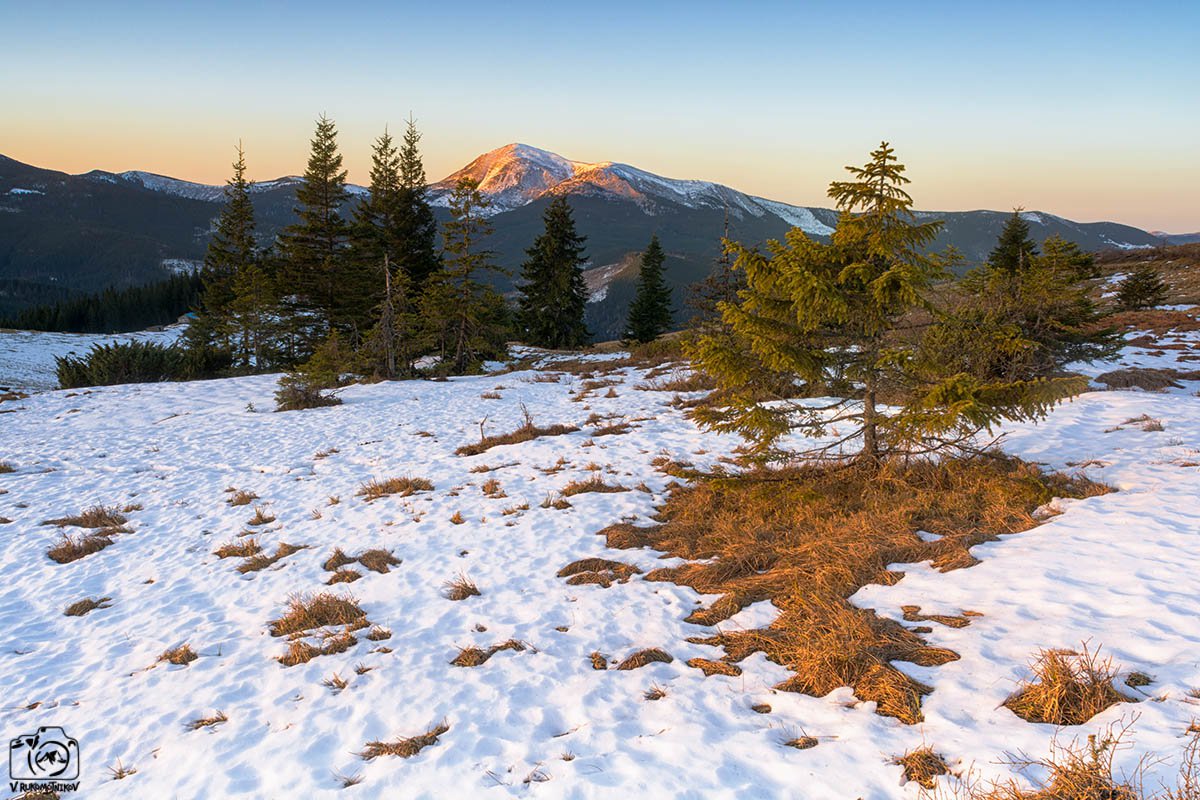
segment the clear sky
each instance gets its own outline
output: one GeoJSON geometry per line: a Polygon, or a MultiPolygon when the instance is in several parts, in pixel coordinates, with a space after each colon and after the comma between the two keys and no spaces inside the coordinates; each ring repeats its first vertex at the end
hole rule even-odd
{"type": "Polygon", "coordinates": [[[754,194],[800,204],[827,205],[824,187],[886,137],[908,166],[918,207],[943,210],[1024,206],[1083,220],[1110,219],[1173,232],[1200,231],[1200,1],[989,2],[653,2],[355,2],[39,2],[0,0],[0,154],[63,171],[142,169],[205,182],[224,181],[237,139],[243,140],[254,179],[302,172],[314,118],[323,111],[336,120],[351,180],[365,182],[370,142],[387,124],[396,130],[411,110],[423,131],[427,171],[437,180],[485,151],[516,140],[584,161],[622,161],[671,177],[715,180],[754,194]]]}

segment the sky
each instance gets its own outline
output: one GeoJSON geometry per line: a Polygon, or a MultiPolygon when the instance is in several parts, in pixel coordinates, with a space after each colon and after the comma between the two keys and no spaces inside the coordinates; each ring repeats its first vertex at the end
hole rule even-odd
{"type": "Polygon", "coordinates": [[[825,190],[847,164],[861,164],[879,140],[890,141],[908,170],[917,207],[935,210],[1024,207],[1085,221],[1106,219],[1173,233],[1200,228],[1200,2],[1022,2],[706,2],[405,2],[38,2],[0,0],[0,153],[34,165],[71,172],[139,169],[213,184],[226,180],[238,140],[246,150],[251,177],[262,180],[303,171],[315,117],[323,113],[334,119],[351,181],[366,182],[371,142],[387,126],[398,131],[410,113],[417,119],[429,178],[440,179],[486,151],[513,142],[528,143],[579,161],[621,161],[668,177],[713,180],[759,196],[797,204],[828,206],[825,190]]]}

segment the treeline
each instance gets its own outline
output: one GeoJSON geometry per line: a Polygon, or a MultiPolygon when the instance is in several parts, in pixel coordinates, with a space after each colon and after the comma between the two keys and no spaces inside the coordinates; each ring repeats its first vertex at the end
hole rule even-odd
{"type": "MultiPolygon", "coordinates": [[[[313,402],[347,375],[379,380],[476,372],[484,362],[504,356],[511,339],[547,348],[577,348],[591,339],[583,320],[588,294],[582,275],[586,242],[577,232],[568,199],[557,197],[544,212],[544,231],[531,243],[520,272],[518,297],[508,300],[493,288],[495,274],[503,273],[487,244],[490,232],[488,199],[468,177],[458,181],[449,198],[450,219],[439,229],[429,202],[427,181],[419,149],[420,134],[411,118],[399,143],[386,130],[373,144],[369,192],[355,201],[349,195],[334,122],[322,116],[317,123],[302,184],[297,189],[296,223],[284,229],[268,249],[258,248],[245,157],[241,147],[225,192],[225,201],[200,274],[202,286],[195,314],[179,346],[179,378],[207,377],[286,369],[293,373],[284,385],[294,390],[283,406],[313,402]]],[[[656,238],[648,248],[629,327],[630,337],[644,342],[664,332],[670,323],[669,295],[662,274],[663,253],[656,238]]],[[[86,359],[60,373],[74,381],[86,379],[86,359]]]]}
{"type": "Polygon", "coordinates": [[[85,333],[117,333],[141,330],[153,326],[173,323],[199,303],[203,287],[203,278],[197,273],[188,272],[174,275],[163,281],[125,289],[107,289],[100,292],[47,305],[24,309],[5,319],[0,320],[0,327],[45,331],[85,333]]]}

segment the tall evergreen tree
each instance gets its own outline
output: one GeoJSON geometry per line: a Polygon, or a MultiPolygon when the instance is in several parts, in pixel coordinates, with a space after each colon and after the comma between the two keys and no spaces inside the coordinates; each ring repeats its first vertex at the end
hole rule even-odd
{"type": "Polygon", "coordinates": [[[489,203],[474,180],[464,177],[456,185],[450,198],[451,219],[444,227],[444,264],[440,271],[429,278],[422,302],[423,314],[429,322],[445,368],[458,375],[473,369],[481,360],[502,354],[506,330],[504,301],[482,278],[486,273],[501,271],[494,265],[492,253],[483,245],[492,228],[483,214],[489,203]]]}
{"type": "Polygon", "coordinates": [[[300,221],[285,229],[279,238],[285,285],[287,291],[292,321],[304,352],[309,352],[335,328],[347,328],[347,311],[339,297],[347,264],[346,249],[350,227],[339,211],[347,199],[346,178],[336,140],[337,132],[334,122],[322,115],[317,122],[304,179],[296,193],[299,205],[294,209],[300,221]]]}
{"type": "Polygon", "coordinates": [[[408,276],[404,271],[394,268],[386,256],[380,275],[383,283],[382,298],[376,312],[377,321],[368,335],[365,344],[364,362],[367,372],[387,380],[411,376],[414,372],[413,364],[420,353],[422,321],[408,287],[408,276]]]}
{"type": "Polygon", "coordinates": [[[733,269],[727,246],[730,240],[729,229],[728,209],[726,209],[720,253],[709,274],[702,280],[691,286],[687,303],[692,310],[693,314],[689,324],[693,329],[700,329],[719,323],[720,315],[719,304],[737,302],[737,292],[745,286],[744,273],[733,269]]]}
{"type": "Polygon", "coordinates": [[[399,183],[395,221],[398,250],[392,257],[395,262],[394,266],[407,274],[410,294],[415,297],[422,289],[426,282],[441,267],[437,247],[437,223],[429,204],[426,176],[419,150],[420,134],[410,115],[399,153],[399,183]]]}
{"type": "Polygon", "coordinates": [[[231,332],[234,366],[248,372],[263,371],[278,361],[280,316],[277,289],[263,266],[257,263],[245,265],[238,273],[233,283],[234,297],[229,306],[228,327],[231,332]]]}
{"type": "Polygon", "coordinates": [[[565,196],[559,196],[549,204],[543,215],[544,231],[527,251],[527,259],[522,267],[522,279],[519,322],[527,342],[537,346],[558,349],[579,347],[587,341],[589,334],[583,321],[588,297],[581,266],[587,261],[584,251],[585,238],[577,233],[570,206],[565,196]]]}
{"type": "Polygon", "coordinates": [[[369,193],[359,201],[355,209],[351,228],[350,251],[348,255],[347,279],[342,282],[342,305],[354,314],[352,323],[357,330],[365,331],[377,321],[377,314],[392,276],[384,274],[386,264],[395,264],[403,246],[398,223],[400,183],[398,152],[387,130],[376,140],[373,148],[369,193]]]}
{"type": "Polygon", "coordinates": [[[1037,246],[1030,237],[1029,225],[1021,215],[1021,209],[1017,208],[1006,222],[998,239],[997,244],[990,254],[987,262],[993,269],[1001,272],[1016,273],[1029,264],[1037,254],[1037,246]]]}
{"type": "Polygon", "coordinates": [[[852,180],[832,182],[828,193],[842,213],[829,244],[821,244],[794,227],[782,242],[768,241],[766,253],[731,242],[736,268],[746,272],[747,285],[736,303],[721,303],[724,328],[699,337],[687,350],[727,393],[724,406],[693,411],[703,426],[744,434],[758,458],[848,458],[847,451],[866,464],[963,443],[979,429],[1006,419],[1034,419],[1060,398],[1082,387],[1078,379],[1019,382],[982,381],[970,375],[930,370],[917,343],[903,329],[916,313],[929,309],[929,286],[945,274],[945,260],[924,253],[939,231],[940,223],[916,221],[911,198],[903,188],[908,181],[890,146],[885,141],[863,167],[848,167],[852,180]],[[798,454],[779,449],[779,439],[794,429],[812,437],[832,434],[832,440],[798,454]],[[788,402],[797,393],[828,397],[833,386],[841,397],[826,404],[788,402]],[[888,407],[880,405],[880,393],[887,391],[888,407]]]}
{"type": "Polygon", "coordinates": [[[629,309],[625,335],[627,339],[643,343],[650,342],[669,330],[672,324],[671,291],[665,280],[664,273],[665,255],[655,234],[642,256],[635,297],[629,309]]]}
{"type": "Polygon", "coordinates": [[[1041,257],[1045,266],[1066,278],[1077,281],[1100,277],[1093,254],[1082,251],[1078,244],[1067,240],[1057,234],[1046,239],[1043,243],[1043,253],[1041,257]]]}
{"type": "Polygon", "coordinates": [[[205,284],[199,312],[208,316],[213,333],[220,336],[228,321],[229,307],[234,298],[234,283],[239,272],[257,259],[254,210],[250,197],[251,182],[246,179],[246,165],[243,147],[238,142],[237,159],[233,164],[234,174],[227,182],[224,192],[225,203],[217,222],[217,228],[207,248],[202,273],[205,284]]]}

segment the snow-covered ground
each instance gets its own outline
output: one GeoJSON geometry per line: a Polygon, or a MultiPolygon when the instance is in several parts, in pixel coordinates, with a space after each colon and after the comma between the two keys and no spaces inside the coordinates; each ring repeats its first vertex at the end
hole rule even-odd
{"type": "MultiPolygon", "coordinates": [[[[1039,425],[1012,426],[1004,447],[1055,469],[1080,469],[1120,491],[1055,505],[1062,513],[1033,530],[975,548],[982,564],[945,574],[911,564],[897,585],[864,587],[852,600],[900,620],[902,604],[920,605],[923,613],[980,611],[967,628],[934,627],[929,643],[954,649],[962,659],[938,668],[897,665],[935,689],[924,703],[925,723],[909,726],[879,715],[845,688],[820,699],[771,689],[788,673],[759,654],[742,663],[743,675],[706,677],[683,662],[718,652],[684,640],[710,631],[682,620],[704,597],[685,587],[635,578],[609,587],[569,585],[554,573],[576,559],[602,555],[649,569],[665,563],[649,550],[608,551],[597,531],[621,519],[648,522],[671,480],[650,464],[661,453],[707,467],[732,451],[738,440],[699,431],[670,405],[672,393],[637,390],[643,372],[624,368],[614,384],[575,402],[581,378],[539,383],[535,372],[349,387],[342,407],[273,414],[271,376],[44,393],[1,405],[0,456],[17,470],[0,476],[0,523],[1,727],[10,737],[56,724],[81,743],[83,797],[610,797],[627,792],[679,797],[905,798],[919,795],[889,759],[925,742],[957,768],[1007,776],[1006,752],[1045,756],[1056,729],[1022,721],[1001,705],[1040,647],[1102,646],[1125,668],[1153,676],[1140,704],[1117,706],[1058,737],[1066,741],[1138,714],[1120,763],[1129,766],[1145,751],[1174,756],[1200,703],[1186,694],[1200,683],[1200,382],[1163,393],[1091,392],[1060,408],[1039,425]],[[391,636],[288,668],[277,663],[286,645],[267,630],[296,592],[350,594],[391,636]],[[46,558],[59,532],[41,522],[95,505],[140,505],[111,547],[64,566],[46,558]],[[478,438],[518,427],[523,403],[538,424],[573,423],[584,430],[460,457],[453,450],[478,438]],[[268,553],[280,542],[308,546],[261,572],[242,573],[212,551],[252,529],[268,553]],[[336,546],[350,554],[386,547],[402,564],[331,588],[323,563],[336,546]],[[449,727],[437,743],[410,759],[357,757],[367,742],[419,735],[443,720],[449,727]],[[355,493],[370,478],[427,477],[434,490],[367,503],[355,493]],[[629,492],[575,494],[569,508],[542,507],[542,501],[597,469],[629,492]],[[592,669],[593,650],[618,659],[644,647],[662,647],[676,659],[628,671],[592,669]],[[462,647],[498,645],[512,637],[529,645],[470,668],[449,665],[462,647]],[[227,506],[228,487],[253,491],[274,522],[249,528],[254,506],[227,506]],[[631,433],[592,437],[592,413],[631,421],[631,433]],[[444,581],[469,576],[482,594],[456,603],[443,596],[444,581]],[[188,666],[155,665],[160,652],[186,642],[200,655],[188,666]],[[63,616],[65,605],[87,597],[110,597],[110,605],[80,617],[63,616]],[[186,724],[218,710],[228,721],[193,732],[186,724]],[[804,751],[781,744],[803,732],[820,743],[804,751]],[[1125,421],[1144,414],[1162,421],[1157,433],[1125,421]],[[138,772],[115,782],[106,768],[118,762],[138,772]],[[336,673],[349,684],[337,693],[321,683],[336,673]],[[497,479],[505,497],[488,497],[481,487],[497,479]],[[667,694],[654,702],[642,696],[654,684],[667,694]],[[346,790],[334,772],[363,778],[346,790]]],[[[770,603],[758,603],[721,626],[759,627],[774,618],[770,603]]],[[[1174,774],[1170,762],[1153,766],[1151,779],[1174,774]]]]}
{"type": "Polygon", "coordinates": [[[27,391],[51,389],[58,386],[55,370],[55,358],[69,354],[84,355],[93,345],[130,340],[155,341],[165,345],[176,341],[184,330],[185,325],[172,325],[159,330],[110,335],[38,332],[0,329],[0,387],[27,391]]]}

